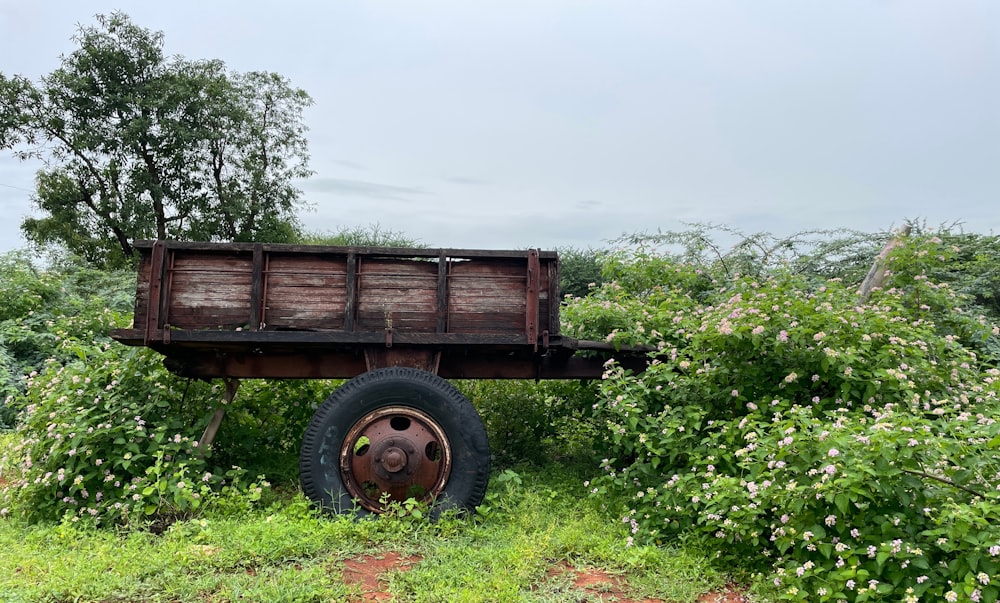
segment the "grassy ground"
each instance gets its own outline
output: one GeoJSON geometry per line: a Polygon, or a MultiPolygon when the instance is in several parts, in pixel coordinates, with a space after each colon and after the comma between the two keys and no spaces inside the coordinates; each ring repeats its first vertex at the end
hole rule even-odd
{"type": "Polygon", "coordinates": [[[345,580],[344,566],[366,556],[401,556],[409,560],[405,572],[400,568],[382,575],[380,589],[397,601],[516,601],[573,602],[624,599],[620,592],[606,596],[578,589],[572,581],[554,574],[553,568],[593,567],[623,579],[628,599],[656,598],[667,601],[695,601],[699,595],[722,587],[726,580],[703,557],[672,548],[625,547],[623,527],[583,493],[583,485],[576,477],[552,472],[514,474],[508,471],[492,482],[484,512],[474,518],[443,517],[436,523],[406,515],[358,521],[342,517],[316,516],[295,492],[279,495],[267,509],[235,515],[220,508],[193,519],[174,524],[162,533],[83,529],[71,524],[30,526],[0,519],[0,600],[10,602],[229,602],[242,601],[295,602],[364,600],[363,586],[345,580]]]}

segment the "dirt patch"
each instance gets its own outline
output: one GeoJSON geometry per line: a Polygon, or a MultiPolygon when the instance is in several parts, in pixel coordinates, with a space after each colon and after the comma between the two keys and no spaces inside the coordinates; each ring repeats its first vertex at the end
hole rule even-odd
{"type": "Polygon", "coordinates": [[[742,593],[733,586],[728,586],[722,593],[710,593],[701,596],[697,599],[698,603],[749,603],[750,600],[742,593]]]}
{"type": "Polygon", "coordinates": [[[342,574],[344,583],[350,586],[358,586],[361,591],[360,598],[354,599],[355,603],[391,600],[392,596],[389,592],[385,591],[384,576],[389,571],[405,571],[422,559],[418,556],[403,556],[396,552],[388,552],[380,556],[367,555],[345,561],[342,574]]]}
{"type": "MultiPolygon", "coordinates": [[[[406,571],[423,558],[416,556],[404,556],[397,552],[387,552],[381,556],[367,555],[345,561],[342,574],[345,585],[358,587],[362,593],[351,603],[367,603],[392,600],[392,595],[386,589],[385,574],[392,571],[406,571]]],[[[587,593],[586,601],[596,603],[670,603],[661,599],[651,598],[634,599],[629,593],[629,585],[625,579],[596,568],[573,568],[564,562],[547,571],[548,579],[568,579],[574,588],[587,593]]],[[[728,587],[721,592],[708,593],[699,597],[697,603],[748,603],[748,599],[734,587],[728,587]]]]}
{"type": "Polygon", "coordinates": [[[666,603],[660,599],[631,599],[627,592],[628,588],[627,582],[623,579],[596,568],[573,568],[564,563],[548,570],[548,578],[553,579],[565,577],[568,573],[574,587],[587,593],[588,595],[587,601],[623,603],[666,603]]]}
{"type": "MultiPolygon", "coordinates": [[[[563,563],[549,570],[548,575],[550,579],[563,577],[569,574],[574,587],[587,593],[587,601],[598,603],[669,603],[664,600],[656,598],[644,598],[640,599],[632,598],[629,592],[630,588],[626,580],[598,568],[575,568],[563,563]]],[[[698,603],[749,603],[747,599],[734,587],[727,587],[724,591],[717,593],[709,593],[698,597],[698,603]]]]}

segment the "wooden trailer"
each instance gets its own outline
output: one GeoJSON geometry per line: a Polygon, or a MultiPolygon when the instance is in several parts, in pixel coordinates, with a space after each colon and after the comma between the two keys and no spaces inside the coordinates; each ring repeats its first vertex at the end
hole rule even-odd
{"type": "MultiPolygon", "coordinates": [[[[490,453],[483,423],[473,407],[446,379],[597,379],[610,355],[637,370],[645,368],[645,349],[615,349],[608,344],[560,336],[559,262],[556,252],[350,247],[144,241],[135,244],[140,254],[133,328],[112,331],[112,337],[124,344],[150,347],[164,355],[166,367],[178,375],[202,379],[225,378],[230,400],[241,378],[350,378],[318,408],[302,439],[300,470],[303,491],[317,505],[340,512],[379,512],[387,502],[415,498],[432,502],[438,508],[473,508],[482,502],[489,475],[490,453]]],[[[223,414],[219,409],[201,443],[208,445],[223,414]]]]}

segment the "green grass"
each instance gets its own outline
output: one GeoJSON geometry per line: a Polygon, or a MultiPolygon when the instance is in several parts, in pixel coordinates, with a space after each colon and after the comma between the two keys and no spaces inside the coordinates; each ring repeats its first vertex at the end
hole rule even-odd
{"type": "Polygon", "coordinates": [[[575,589],[570,579],[548,577],[549,569],[562,565],[602,569],[627,581],[632,598],[655,597],[670,601],[693,601],[700,594],[722,586],[726,577],[710,567],[707,558],[670,547],[625,547],[623,526],[584,494],[581,482],[574,477],[551,472],[500,475],[491,485],[484,513],[473,518],[444,517],[435,522],[404,516],[355,521],[345,517],[317,516],[297,493],[282,495],[270,508],[235,517],[209,512],[197,519],[175,523],[163,533],[85,529],[71,524],[28,526],[12,520],[0,520],[0,600],[14,602],[223,602],[248,601],[297,602],[357,600],[361,587],[344,585],[342,576],[344,560],[394,551],[419,558],[407,571],[391,571],[383,577],[385,588],[399,601],[429,602],[522,601],[569,602],[596,601],[598,596],[575,589]]]}

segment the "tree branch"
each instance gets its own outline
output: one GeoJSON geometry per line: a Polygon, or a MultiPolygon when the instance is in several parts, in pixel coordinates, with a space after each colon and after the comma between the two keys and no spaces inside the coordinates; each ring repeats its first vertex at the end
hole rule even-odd
{"type": "Polygon", "coordinates": [[[937,476],[920,471],[905,469],[905,468],[901,470],[905,473],[920,477],[931,479],[953,487],[976,497],[983,498],[982,494],[969,488],[955,483],[947,478],[937,476]]]}

